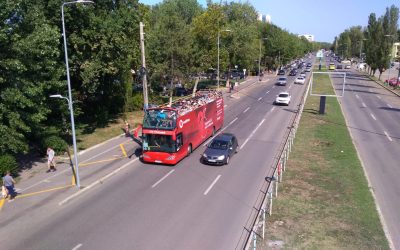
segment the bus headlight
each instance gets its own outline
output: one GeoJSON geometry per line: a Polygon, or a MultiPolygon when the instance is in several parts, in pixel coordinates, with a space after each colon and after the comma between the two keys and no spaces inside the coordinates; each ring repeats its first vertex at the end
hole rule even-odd
{"type": "Polygon", "coordinates": [[[145,154],[141,155],[144,157],[142,158],[151,158],[149,155],[145,154]]]}
{"type": "Polygon", "coordinates": [[[225,158],[225,156],[223,154],[222,156],[218,156],[217,159],[218,160],[224,160],[225,158]]]}

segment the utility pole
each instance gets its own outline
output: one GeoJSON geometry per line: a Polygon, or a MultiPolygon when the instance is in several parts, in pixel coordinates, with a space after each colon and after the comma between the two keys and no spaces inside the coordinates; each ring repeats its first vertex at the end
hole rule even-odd
{"type": "Polygon", "coordinates": [[[142,68],[142,82],[143,88],[144,106],[145,111],[148,107],[148,99],[147,80],[147,73],[145,59],[145,53],[144,38],[144,34],[143,29],[144,25],[141,21],[140,24],[140,40],[141,50],[142,68]]]}

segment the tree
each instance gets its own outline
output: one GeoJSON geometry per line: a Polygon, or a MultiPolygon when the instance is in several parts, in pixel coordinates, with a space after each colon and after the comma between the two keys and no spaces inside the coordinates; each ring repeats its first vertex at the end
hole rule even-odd
{"type": "Polygon", "coordinates": [[[0,55],[1,59],[0,65],[0,154],[7,153],[26,153],[29,148],[29,142],[37,140],[50,131],[47,120],[51,112],[52,104],[48,102],[48,94],[58,92],[62,86],[61,77],[64,72],[59,60],[60,56],[59,44],[60,34],[59,30],[46,19],[43,6],[37,1],[7,1],[0,10],[0,14],[2,22],[0,28],[0,55]]]}

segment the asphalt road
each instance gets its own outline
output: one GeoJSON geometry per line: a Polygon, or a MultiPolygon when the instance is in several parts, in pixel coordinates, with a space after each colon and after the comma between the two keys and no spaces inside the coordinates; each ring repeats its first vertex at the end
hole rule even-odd
{"type": "MultiPolygon", "coordinates": [[[[272,164],[281,145],[305,87],[304,85],[293,85],[294,77],[289,77],[288,86],[275,86],[276,77],[260,83],[253,79],[254,83],[225,99],[225,119],[224,132],[233,132],[239,140],[240,149],[227,166],[217,167],[200,164],[200,158],[205,146],[200,147],[174,167],[141,163],[136,156],[137,146],[131,142],[126,144],[127,152],[130,158],[123,158],[118,147],[119,143],[126,143],[127,138],[118,138],[86,154],[80,161],[95,159],[100,151],[109,150],[108,157],[112,156],[117,159],[111,162],[98,160],[96,168],[82,178],[82,183],[90,183],[101,172],[113,167],[127,166],[106,181],[62,206],[57,203],[77,190],[69,189],[16,206],[17,201],[8,206],[0,218],[0,244],[3,249],[198,249],[229,249],[242,248],[248,220],[265,177],[272,173],[272,164]],[[292,102],[288,107],[271,105],[278,92],[288,90],[292,95],[292,102]]],[[[68,173],[67,169],[54,178],[64,178],[68,173]]],[[[50,181],[43,181],[40,185],[49,185],[50,181]]]]}
{"type": "MultiPolygon", "coordinates": [[[[371,80],[366,76],[353,69],[341,71],[347,73],[344,97],[340,99],[347,123],[357,150],[362,161],[379,208],[391,240],[395,249],[400,249],[400,182],[398,181],[400,178],[400,143],[400,133],[399,129],[400,119],[400,98],[396,96],[371,80]]],[[[338,78],[332,78],[336,89],[341,89],[342,83],[342,79],[338,78]]]]}

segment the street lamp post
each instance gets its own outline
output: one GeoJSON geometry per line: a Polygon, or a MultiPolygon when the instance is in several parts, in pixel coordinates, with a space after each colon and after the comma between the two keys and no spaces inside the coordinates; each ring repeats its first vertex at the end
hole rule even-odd
{"type": "MultiPolygon", "coordinates": [[[[218,57],[217,61],[218,59],[217,66],[217,90],[219,90],[219,86],[220,74],[220,66],[219,68],[220,62],[220,32],[222,31],[218,31],[217,42],[217,51],[218,57]]],[[[225,30],[221,30],[226,32],[230,32],[232,31],[227,29],[225,30]]]]}
{"type": "MultiPolygon", "coordinates": [[[[73,141],[74,157],[75,165],[76,181],[76,185],[79,189],[80,187],[80,181],[79,174],[77,150],[76,141],[75,128],[73,110],[73,106],[71,89],[70,78],[69,69],[68,56],[67,49],[66,34],[65,30],[64,13],[64,6],[72,4],[85,3],[94,3],[93,1],[87,0],[76,0],[78,1],[64,2],[61,7],[62,17],[63,38],[64,44],[65,59],[66,67],[67,78],[68,90],[68,94],[69,98],[68,99],[67,98],[69,107],[71,119],[71,125],[73,141]]],[[[54,95],[59,98],[63,98],[62,96],[54,95]]]]}
{"type": "Polygon", "coordinates": [[[259,44],[260,45],[259,48],[259,55],[258,70],[259,68],[258,72],[259,76],[259,81],[261,81],[261,70],[260,72],[261,68],[260,70],[261,62],[261,48],[262,42],[263,40],[267,40],[267,38],[261,38],[259,44]]]}

